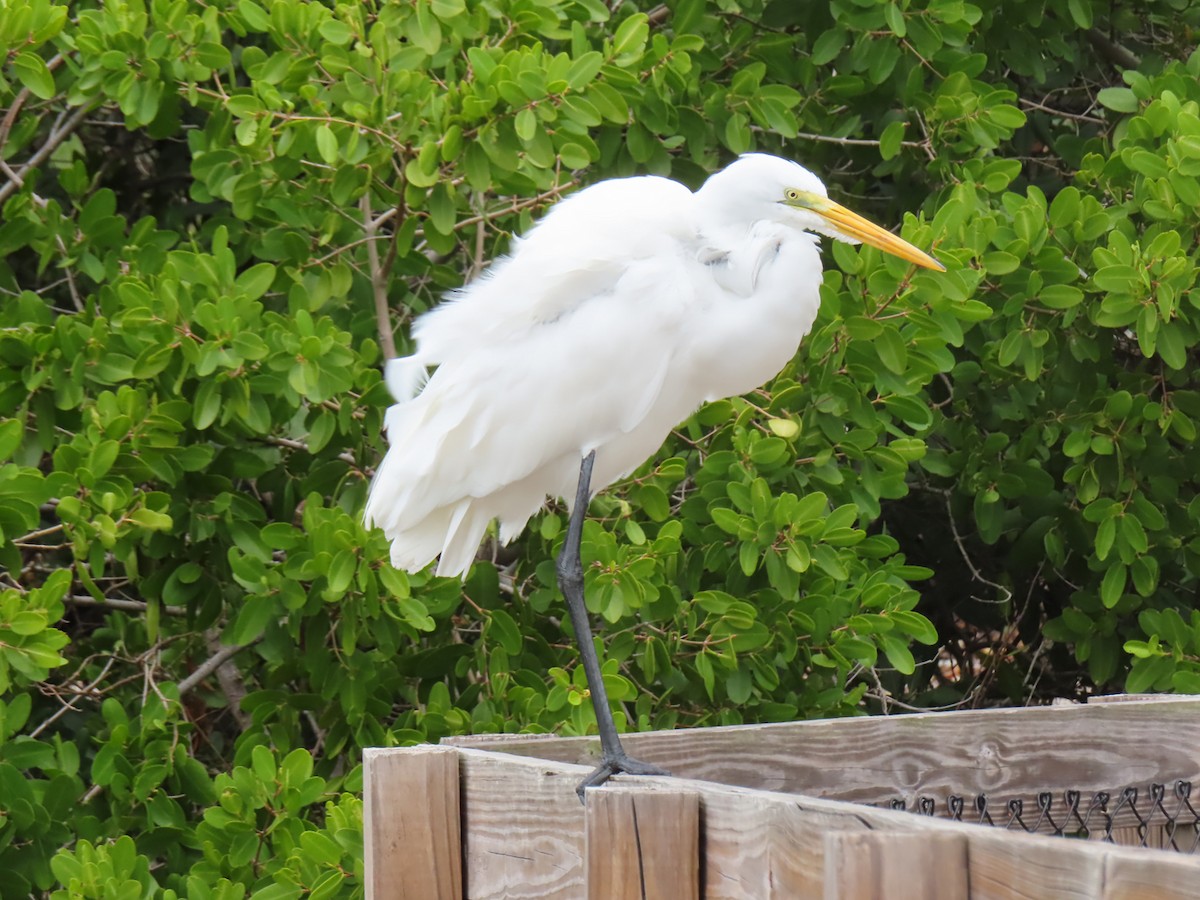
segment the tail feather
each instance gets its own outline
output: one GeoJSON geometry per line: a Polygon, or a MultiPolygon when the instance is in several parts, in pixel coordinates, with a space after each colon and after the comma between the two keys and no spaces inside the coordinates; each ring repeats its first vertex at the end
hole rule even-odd
{"type": "Polygon", "coordinates": [[[428,372],[425,361],[416,355],[406,357],[397,357],[386,360],[384,367],[384,379],[393,398],[397,404],[402,404],[414,398],[427,380],[428,372]]]}
{"type": "Polygon", "coordinates": [[[445,541],[442,548],[436,574],[442,576],[466,575],[473,561],[491,518],[479,508],[478,501],[468,500],[461,501],[446,532],[445,541]]]}
{"type": "Polygon", "coordinates": [[[392,565],[399,569],[412,572],[420,571],[427,567],[437,556],[444,544],[445,529],[451,511],[443,508],[415,527],[402,531],[384,530],[390,541],[390,554],[392,565]]]}

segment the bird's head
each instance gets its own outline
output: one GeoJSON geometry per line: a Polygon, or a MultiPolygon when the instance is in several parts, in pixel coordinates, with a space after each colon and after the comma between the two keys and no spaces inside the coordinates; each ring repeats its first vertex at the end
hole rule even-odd
{"type": "Polygon", "coordinates": [[[934,258],[888,231],[829,199],[824,184],[812,173],[795,162],[770,155],[754,153],[743,155],[724,169],[710,177],[698,194],[725,222],[742,220],[747,222],[773,220],[802,230],[819,233],[849,243],[864,243],[923,267],[945,272],[945,267],[934,258]]]}

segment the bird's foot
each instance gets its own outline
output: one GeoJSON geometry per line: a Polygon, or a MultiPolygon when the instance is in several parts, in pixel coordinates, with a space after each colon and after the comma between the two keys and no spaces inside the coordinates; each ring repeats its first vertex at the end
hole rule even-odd
{"type": "Polygon", "coordinates": [[[577,786],[576,792],[582,802],[584,802],[586,788],[603,785],[612,775],[617,774],[670,776],[670,772],[660,767],[631,757],[622,752],[602,759],[602,763],[577,786]]]}

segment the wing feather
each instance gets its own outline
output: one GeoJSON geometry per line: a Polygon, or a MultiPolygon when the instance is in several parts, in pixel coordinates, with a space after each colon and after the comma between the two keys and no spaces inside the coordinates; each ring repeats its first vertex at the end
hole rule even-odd
{"type": "Polygon", "coordinates": [[[390,447],[375,476],[366,510],[366,522],[380,525],[391,540],[394,563],[420,569],[440,553],[439,574],[465,573],[490,522],[499,518],[501,541],[513,539],[550,494],[572,499],[580,460],[590,449],[601,448],[592,484],[595,491],[636,467],[697,404],[696,372],[686,359],[689,323],[703,316],[721,287],[703,262],[692,213],[693,195],[675,182],[651,177],[604,182],[563,201],[483,278],[451,296],[415,323],[416,353],[389,368],[389,384],[398,400],[385,419],[390,447]],[[632,209],[651,211],[632,229],[627,214],[632,209]]]}

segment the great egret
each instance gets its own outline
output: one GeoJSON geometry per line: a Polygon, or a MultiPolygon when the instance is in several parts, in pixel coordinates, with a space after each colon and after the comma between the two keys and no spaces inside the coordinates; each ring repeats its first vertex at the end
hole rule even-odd
{"type": "Polygon", "coordinates": [[[663,770],[625,755],[609,707],[584,603],[580,535],[591,494],[630,472],[656,451],[672,429],[706,401],[746,393],[773,377],[793,356],[817,315],[821,271],[817,233],[850,243],[864,242],[917,265],[945,271],[933,257],[830,200],[821,181],[794,161],[749,153],[710,177],[696,193],[664,177],[642,176],[599,182],[560,202],[487,273],[415,321],[415,353],[387,363],[386,379],[396,401],[385,417],[389,448],[372,482],[364,519],[382,528],[391,543],[391,562],[400,569],[421,570],[440,554],[437,575],[465,574],[491,521],[499,519],[499,540],[506,543],[517,536],[548,496],[564,498],[572,510],[557,569],[585,668],[601,741],[601,764],[578,788],[601,784],[613,773],[658,774],[663,770]]]}

